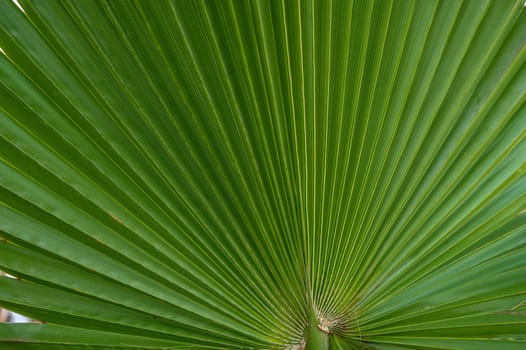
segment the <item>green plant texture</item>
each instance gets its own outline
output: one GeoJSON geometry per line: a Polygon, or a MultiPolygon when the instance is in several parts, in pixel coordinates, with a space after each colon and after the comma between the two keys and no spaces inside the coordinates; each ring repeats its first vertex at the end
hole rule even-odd
{"type": "Polygon", "coordinates": [[[0,324],[0,348],[10,350],[346,350],[373,349],[526,350],[526,7],[523,0],[106,0],[0,0],[0,270],[16,278],[0,277],[0,306],[43,322],[23,324],[0,324]]]}

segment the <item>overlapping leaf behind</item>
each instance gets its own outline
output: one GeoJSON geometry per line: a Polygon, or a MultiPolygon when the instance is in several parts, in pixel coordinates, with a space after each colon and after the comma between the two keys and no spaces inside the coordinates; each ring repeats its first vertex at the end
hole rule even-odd
{"type": "Polygon", "coordinates": [[[0,5],[0,268],[19,279],[0,278],[0,305],[46,322],[28,325],[0,325],[0,345],[7,349],[297,349],[305,343],[313,313],[320,327],[329,329],[331,349],[525,349],[526,341],[526,16],[522,1],[263,1],[20,1],[22,7],[5,0],[0,5]]]}

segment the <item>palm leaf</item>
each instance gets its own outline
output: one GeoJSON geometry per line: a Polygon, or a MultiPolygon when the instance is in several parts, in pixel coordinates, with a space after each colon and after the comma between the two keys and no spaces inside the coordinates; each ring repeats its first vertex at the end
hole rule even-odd
{"type": "Polygon", "coordinates": [[[0,342],[5,349],[337,349],[522,349],[526,342],[526,16],[521,1],[77,1],[23,1],[19,3],[0,2],[0,269],[18,278],[0,278],[0,304],[46,323],[40,324],[0,324],[0,342]]]}

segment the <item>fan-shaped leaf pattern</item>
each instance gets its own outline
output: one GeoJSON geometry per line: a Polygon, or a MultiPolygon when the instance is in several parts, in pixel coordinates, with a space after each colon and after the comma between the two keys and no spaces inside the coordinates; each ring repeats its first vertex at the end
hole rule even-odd
{"type": "Polygon", "coordinates": [[[317,349],[468,349],[524,349],[526,342],[526,13],[521,1],[98,1],[20,1],[20,5],[4,0],[0,6],[0,268],[19,279],[0,278],[0,305],[41,320],[46,324],[0,325],[0,344],[7,349],[317,349]]]}

